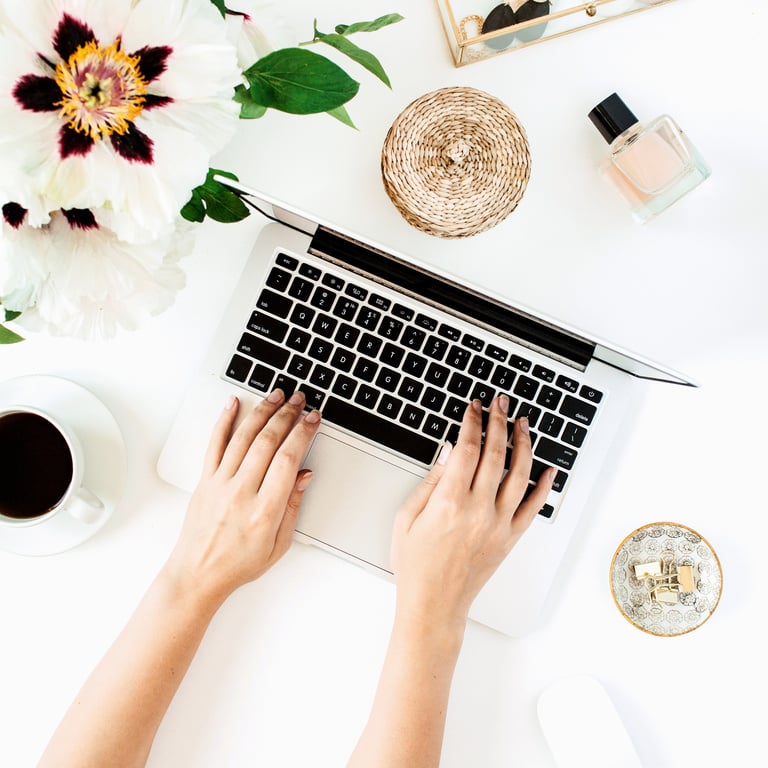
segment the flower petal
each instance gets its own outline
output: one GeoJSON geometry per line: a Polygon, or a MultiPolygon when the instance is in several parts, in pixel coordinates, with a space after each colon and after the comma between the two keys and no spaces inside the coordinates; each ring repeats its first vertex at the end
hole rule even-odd
{"type": "Polygon", "coordinates": [[[138,67],[144,80],[148,83],[154,80],[162,74],[167,69],[167,59],[171,54],[173,49],[169,46],[144,46],[143,48],[130,55],[139,57],[138,67]]]}
{"type": "Polygon", "coordinates": [[[2,205],[2,214],[3,218],[8,225],[14,229],[18,229],[23,224],[27,214],[27,210],[16,202],[10,202],[2,205]]]}
{"type": "Polygon", "coordinates": [[[62,99],[62,92],[53,78],[31,74],[27,74],[20,79],[13,91],[13,96],[21,107],[26,110],[35,112],[58,111],[57,103],[62,99]]]}
{"type": "Polygon", "coordinates": [[[90,26],[84,22],[77,19],[65,12],[53,34],[53,48],[62,60],[67,61],[72,54],[80,47],[92,41],[96,41],[96,37],[90,26]]]}
{"type": "Polygon", "coordinates": [[[111,144],[115,150],[121,157],[130,162],[138,162],[149,164],[153,163],[153,140],[134,125],[129,123],[129,128],[127,132],[122,134],[113,133],[110,137],[111,144]]]}
{"type": "Polygon", "coordinates": [[[99,226],[93,213],[90,209],[80,209],[74,208],[72,209],[62,209],[62,213],[72,229],[80,229],[82,230],[95,229],[99,226]]]}
{"type": "Polygon", "coordinates": [[[59,135],[59,154],[62,159],[66,159],[72,156],[85,156],[90,152],[95,142],[89,135],[79,132],[66,124],[61,127],[59,135]]]}

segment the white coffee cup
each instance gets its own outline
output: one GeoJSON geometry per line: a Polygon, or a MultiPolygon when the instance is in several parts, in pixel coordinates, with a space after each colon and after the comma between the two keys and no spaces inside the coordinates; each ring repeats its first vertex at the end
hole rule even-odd
{"type": "Polygon", "coordinates": [[[106,512],[103,502],[83,485],[85,467],[82,446],[75,432],[60,419],[41,409],[26,405],[5,405],[0,408],[0,526],[15,529],[46,525],[54,518],[66,515],[88,526],[94,526],[101,521],[106,512]]]}

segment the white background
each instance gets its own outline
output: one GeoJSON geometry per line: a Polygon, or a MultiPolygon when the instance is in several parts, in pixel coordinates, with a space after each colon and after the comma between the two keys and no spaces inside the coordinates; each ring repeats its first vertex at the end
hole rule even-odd
{"type": "MultiPolygon", "coordinates": [[[[765,3],[684,0],[456,70],[433,2],[299,2],[261,5],[306,40],[316,15],[321,30],[399,10],[407,21],[358,41],[378,54],[392,80],[392,91],[360,69],[361,90],[349,107],[357,132],[326,116],[298,117],[275,114],[241,125],[236,138],[214,163],[239,174],[242,181],[367,237],[428,261],[688,374],[703,385],[697,390],[650,384],[606,470],[545,608],[542,627],[524,638],[508,639],[476,625],[469,626],[450,699],[443,766],[550,768],[553,764],[536,718],[536,698],[549,682],[580,671],[595,676],[608,689],[646,767],[752,765],[764,753],[762,697],[767,680],[763,647],[766,514],[763,465],[768,434],[764,395],[768,372],[768,246],[765,76],[768,22],[765,3]],[[519,209],[492,231],[456,243],[417,233],[399,216],[384,192],[379,171],[380,148],[392,120],[416,96],[449,84],[480,87],[508,103],[527,130],[532,152],[532,177],[519,209]],[[639,631],[621,617],[610,595],[607,572],[615,548],[631,530],[658,519],[680,522],[704,534],[720,557],[724,573],[722,602],[706,625],[684,637],[659,639],[639,631]],[[607,147],[586,118],[588,110],[616,89],[642,121],[667,112],[678,121],[714,169],[711,178],[655,221],[641,227],[595,171],[607,147]]],[[[254,217],[238,225],[202,225],[195,253],[184,262],[189,283],[172,308],[140,330],[101,344],[37,337],[0,351],[0,380],[37,372],[67,377],[88,387],[108,405],[125,433],[130,478],[122,505],[99,535],[71,552],[38,560],[0,553],[0,766],[32,767],[76,691],[121,628],[173,544],[187,503],[185,495],[160,481],[154,467],[186,381],[194,374],[261,222],[254,217]]],[[[367,717],[393,613],[392,587],[319,551],[298,544],[268,576],[236,593],[217,616],[158,734],[150,766],[343,766],[367,717]]]]}

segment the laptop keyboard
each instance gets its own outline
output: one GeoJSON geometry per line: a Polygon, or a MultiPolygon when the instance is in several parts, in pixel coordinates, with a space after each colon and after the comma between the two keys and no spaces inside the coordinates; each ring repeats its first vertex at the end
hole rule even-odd
{"type": "Polygon", "coordinates": [[[528,493],[548,466],[559,468],[552,493],[539,514],[552,519],[604,395],[563,368],[538,362],[520,347],[354,274],[314,260],[278,252],[225,371],[225,377],[262,395],[279,386],[289,397],[298,388],[306,395],[307,409],[321,409],[324,421],[425,465],[433,463],[444,440],[455,442],[467,402],[478,398],[484,406],[484,424],[488,408],[496,394],[505,393],[510,397],[506,467],[510,463],[512,427],[515,417],[528,416],[534,457],[528,493]]]}

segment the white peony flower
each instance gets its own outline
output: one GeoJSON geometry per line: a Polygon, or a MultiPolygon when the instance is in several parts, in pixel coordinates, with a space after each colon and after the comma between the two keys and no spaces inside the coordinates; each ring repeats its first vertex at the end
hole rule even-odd
{"type": "Polygon", "coordinates": [[[42,330],[54,335],[63,335],[91,339],[103,339],[113,336],[119,328],[134,329],[147,317],[165,310],[185,283],[185,277],[176,262],[193,247],[192,225],[179,220],[173,233],[141,245],[130,244],[118,239],[114,233],[98,224],[92,212],[86,209],[70,209],[52,214],[48,225],[37,228],[24,224],[25,210],[12,202],[3,206],[3,221],[0,231],[0,298],[5,309],[23,312],[17,323],[33,330],[42,330]]]}
{"type": "Polygon", "coordinates": [[[227,39],[227,26],[210,0],[49,0],[0,0],[0,199],[15,201],[28,211],[28,223],[35,227],[48,222],[51,210],[101,208],[120,239],[139,241],[166,235],[193,188],[205,181],[210,156],[222,148],[236,131],[239,107],[232,99],[234,87],[242,81],[234,45],[227,39]]]}

